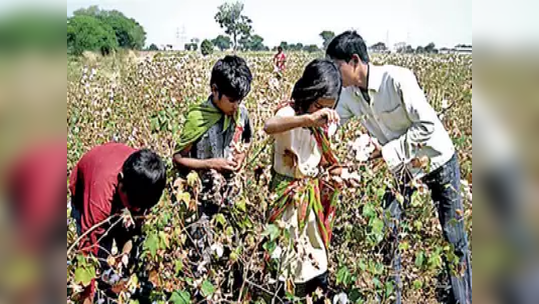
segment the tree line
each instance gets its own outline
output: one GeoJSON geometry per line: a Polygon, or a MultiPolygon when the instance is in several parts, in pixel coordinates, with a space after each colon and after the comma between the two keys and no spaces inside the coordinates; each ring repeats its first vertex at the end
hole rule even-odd
{"type": "MultiPolygon", "coordinates": [[[[96,5],[88,8],[75,11],[72,17],[67,18],[67,47],[70,54],[79,55],[86,51],[92,51],[107,55],[119,49],[143,50],[146,40],[146,33],[141,25],[136,20],[127,17],[117,10],[108,11],[99,9],[96,5]]],[[[213,39],[202,39],[194,38],[184,45],[185,50],[196,51],[200,50],[203,55],[211,54],[216,49],[223,51],[231,49],[235,51],[266,51],[275,50],[279,47],[286,51],[318,52],[322,50],[315,44],[305,45],[299,42],[291,43],[284,41],[271,49],[264,42],[264,38],[254,32],[252,24],[253,20],[244,14],[244,5],[240,2],[233,2],[220,5],[214,18],[224,32],[213,39]]],[[[426,46],[419,46],[415,49],[409,45],[402,45],[395,50],[399,53],[439,53],[434,43],[430,43],[426,46]]],[[[323,50],[329,43],[335,36],[334,32],[325,30],[319,34],[323,42],[323,50]]],[[[369,47],[373,52],[389,52],[389,48],[383,43],[379,42],[369,47]]],[[[156,44],[152,44],[144,50],[156,51],[161,50],[156,44]]],[[[163,49],[172,49],[172,44],[163,49]]]]}

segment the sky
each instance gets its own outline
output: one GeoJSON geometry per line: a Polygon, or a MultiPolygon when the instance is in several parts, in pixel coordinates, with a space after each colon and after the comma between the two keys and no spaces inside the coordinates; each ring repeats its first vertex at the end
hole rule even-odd
{"type": "MultiPolygon", "coordinates": [[[[338,33],[351,29],[357,30],[369,44],[383,42],[392,45],[399,42],[406,42],[414,46],[427,44],[433,42],[439,47],[452,47],[458,44],[472,44],[472,0],[324,0],[242,0],[245,5],[244,14],[253,19],[253,31],[265,39],[264,43],[271,47],[277,45],[282,41],[292,43],[315,44],[320,45],[322,41],[318,34],[324,30],[330,30],[338,33]]],[[[218,7],[225,0],[67,0],[67,15],[80,8],[96,5],[103,9],[116,9],[133,18],[143,25],[147,33],[147,44],[153,43],[161,45],[178,43],[177,32],[185,34],[186,38],[212,39],[224,32],[214,20],[218,7]]]]}

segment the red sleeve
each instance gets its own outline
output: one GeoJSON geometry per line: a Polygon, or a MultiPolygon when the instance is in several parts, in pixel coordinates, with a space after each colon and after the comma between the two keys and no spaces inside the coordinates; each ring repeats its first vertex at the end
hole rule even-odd
{"type": "Polygon", "coordinates": [[[91,230],[86,237],[82,238],[79,248],[85,254],[91,253],[97,257],[99,250],[98,240],[105,234],[108,225],[106,224],[96,228],[95,227],[108,219],[111,214],[111,208],[110,203],[106,201],[108,198],[100,197],[94,197],[85,193],[85,197],[86,203],[84,203],[84,210],[81,215],[81,232],[84,234],[91,230]]]}

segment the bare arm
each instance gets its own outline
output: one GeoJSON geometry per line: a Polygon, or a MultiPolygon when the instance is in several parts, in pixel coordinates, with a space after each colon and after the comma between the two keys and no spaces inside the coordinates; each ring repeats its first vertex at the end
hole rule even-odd
{"type": "Polygon", "coordinates": [[[306,127],[311,124],[311,119],[310,115],[301,115],[303,116],[280,117],[276,116],[267,121],[264,130],[267,134],[271,135],[286,132],[296,128],[306,127]]]}
{"type": "Polygon", "coordinates": [[[264,130],[267,134],[271,135],[286,132],[296,128],[307,127],[320,127],[324,126],[329,123],[339,123],[339,118],[337,112],[333,110],[329,109],[322,109],[314,113],[306,115],[294,116],[290,116],[286,117],[276,116],[270,119],[266,124],[264,130]]]}
{"type": "Polygon", "coordinates": [[[221,159],[209,159],[203,160],[191,158],[182,155],[182,153],[176,153],[173,158],[173,162],[175,166],[189,170],[215,170],[219,172],[228,171],[234,171],[237,166],[235,162],[231,160],[221,159]]]}

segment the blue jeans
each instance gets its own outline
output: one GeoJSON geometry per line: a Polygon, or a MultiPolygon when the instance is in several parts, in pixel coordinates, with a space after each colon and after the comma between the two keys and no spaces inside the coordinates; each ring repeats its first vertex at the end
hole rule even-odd
{"type": "MultiPolygon", "coordinates": [[[[465,304],[472,303],[472,268],[470,257],[468,238],[462,216],[463,207],[460,184],[461,180],[460,167],[456,154],[448,163],[423,178],[423,182],[427,185],[432,192],[432,198],[439,212],[439,219],[442,226],[444,237],[454,249],[455,255],[459,258],[462,275],[450,270],[450,264],[446,262],[446,268],[450,275],[451,287],[451,303],[458,304],[465,304]]],[[[390,255],[392,259],[392,264],[395,272],[394,277],[396,288],[397,304],[402,303],[402,282],[400,276],[401,268],[401,257],[398,251],[399,237],[399,229],[398,225],[403,215],[402,206],[392,192],[387,191],[384,200],[384,208],[391,217],[386,219],[386,226],[391,229],[390,238],[390,255]]],[[[410,201],[415,189],[404,186],[401,190],[405,199],[404,203],[405,207],[410,201]]]]}

